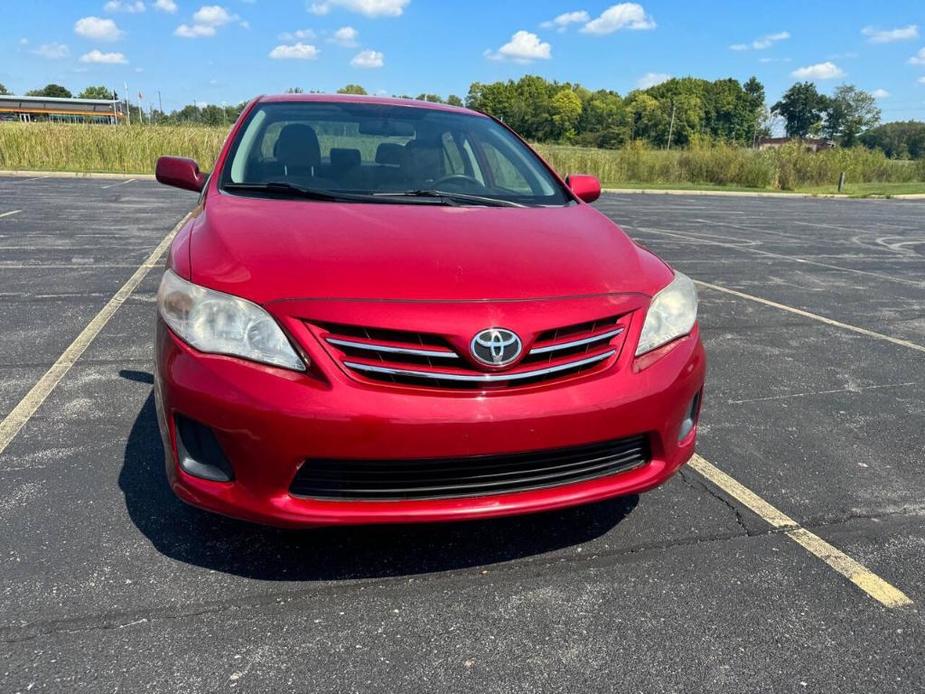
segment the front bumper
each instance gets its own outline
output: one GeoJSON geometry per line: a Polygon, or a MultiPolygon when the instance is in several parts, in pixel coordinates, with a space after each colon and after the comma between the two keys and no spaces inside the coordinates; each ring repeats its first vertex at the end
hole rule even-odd
{"type": "Polygon", "coordinates": [[[705,357],[697,330],[672,344],[659,359],[642,370],[630,365],[547,387],[500,393],[459,393],[369,386],[344,379],[327,379],[251,363],[234,358],[200,353],[181,342],[158,318],[155,393],[170,485],[179,497],[190,504],[225,515],[270,525],[297,527],[462,520],[550,510],[648,490],[666,480],[693,455],[697,426],[679,442],[678,435],[692,399],[702,390],[705,373],[705,357]],[[648,434],[653,457],[646,465],[619,474],[555,487],[477,497],[399,501],[345,501],[312,499],[290,495],[289,488],[300,465],[308,458],[375,459],[443,458],[554,449],[638,435],[648,434]],[[212,428],[235,474],[233,482],[215,482],[190,475],[178,466],[175,416],[180,414],[212,428]]]}

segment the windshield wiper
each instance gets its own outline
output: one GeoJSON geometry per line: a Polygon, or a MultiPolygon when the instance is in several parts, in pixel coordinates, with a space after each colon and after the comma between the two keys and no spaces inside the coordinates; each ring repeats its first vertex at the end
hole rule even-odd
{"type": "Polygon", "coordinates": [[[454,202],[469,202],[486,206],[507,207],[526,207],[525,205],[513,201],[497,198],[471,194],[443,191],[430,189],[397,192],[373,193],[375,197],[401,197],[436,198],[454,202]]]}
{"type": "Polygon", "coordinates": [[[265,183],[226,183],[223,187],[225,190],[247,192],[261,192],[281,194],[285,194],[310,199],[330,201],[336,201],[342,198],[340,196],[323,191],[305,188],[281,181],[273,181],[265,183]]]}
{"type": "MultiPolygon", "coordinates": [[[[340,202],[354,202],[369,203],[400,202],[392,199],[383,200],[377,194],[328,191],[306,188],[283,181],[271,181],[264,183],[225,183],[223,189],[232,192],[260,192],[321,201],[340,202]]],[[[443,195],[435,199],[422,200],[417,204],[444,205],[450,205],[454,202],[447,200],[443,195]]]]}

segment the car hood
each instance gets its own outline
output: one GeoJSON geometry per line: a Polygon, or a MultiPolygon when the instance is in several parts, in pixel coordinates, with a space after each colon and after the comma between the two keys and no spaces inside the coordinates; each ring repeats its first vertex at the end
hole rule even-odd
{"type": "Polygon", "coordinates": [[[652,295],[670,281],[671,271],[658,258],[635,244],[606,217],[588,205],[547,208],[473,207],[407,204],[356,204],[255,198],[212,192],[193,225],[190,241],[191,280],[196,283],[262,303],[283,299],[307,298],[454,301],[516,300],[631,292],[652,295]]]}

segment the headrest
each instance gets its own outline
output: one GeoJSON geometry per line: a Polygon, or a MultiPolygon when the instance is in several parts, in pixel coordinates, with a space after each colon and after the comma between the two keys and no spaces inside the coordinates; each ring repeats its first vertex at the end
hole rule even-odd
{"type": "Polygon", "coordinates": [[[330,151],[330,161],[333,168],[338,169],[346,169],[361,166],[361,153],[359,149],[333,148],[330,151]]]}
{"type": "Polygon", "coordinates": [[[402,165],[411,175],[421,178],[437,178],[444,175],[443,151],[437,146],[411,139],[404,147],[402,165]]]}
{"type": "Polygon", "coordinates": [[[313,166],[319,166],[321,162],[319,141],[314,129],[309,125],[294,123],[283,127],[274,147],[274,154],[278,162],[290,165],[306,167],[313,166]]]}
{"type": "Polygon", "coordinates": [[[403,146],[396,143],[382,143],[378,145],[375,158],[376,164],[393,165],[395,166],[400,165],[404,154],[404,150],[403,146]]]}

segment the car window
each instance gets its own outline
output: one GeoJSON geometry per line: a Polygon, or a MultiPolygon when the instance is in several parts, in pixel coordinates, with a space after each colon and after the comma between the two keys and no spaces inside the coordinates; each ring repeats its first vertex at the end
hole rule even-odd
{"type": "Polygon", "coordinates": [[[493,176],[496,185],[522,195],[529,195],[533,194],[533,189],[526,178],[515,165],[510,158],[500,151],[491,142],[485,142],[482,146],[483,152],[493,176]]]}
{"type": "Polygon", "coordinates": [[[481,115],[427,108],[367,103],[304,101],[259,103],[248,115],[232,143],[220,181],[221,185],[238,184],[235,192],[242,194],[259,191],[240,191],[243,183],[255,189],[263,183],[287,183],[299,188],[370,196],[429,190],[495,198],[520,204],[560,205],[570,203],[570,198],[534,153],[501,125],[481,115]]]}
{"type": "Polygon", "coordinates": [[[467,175],[467,166],[463,159],[462,154],[452,134],[448,132],[441,136],[442,145],[445,157],[445,168],[448,174],[467,175]]]}

